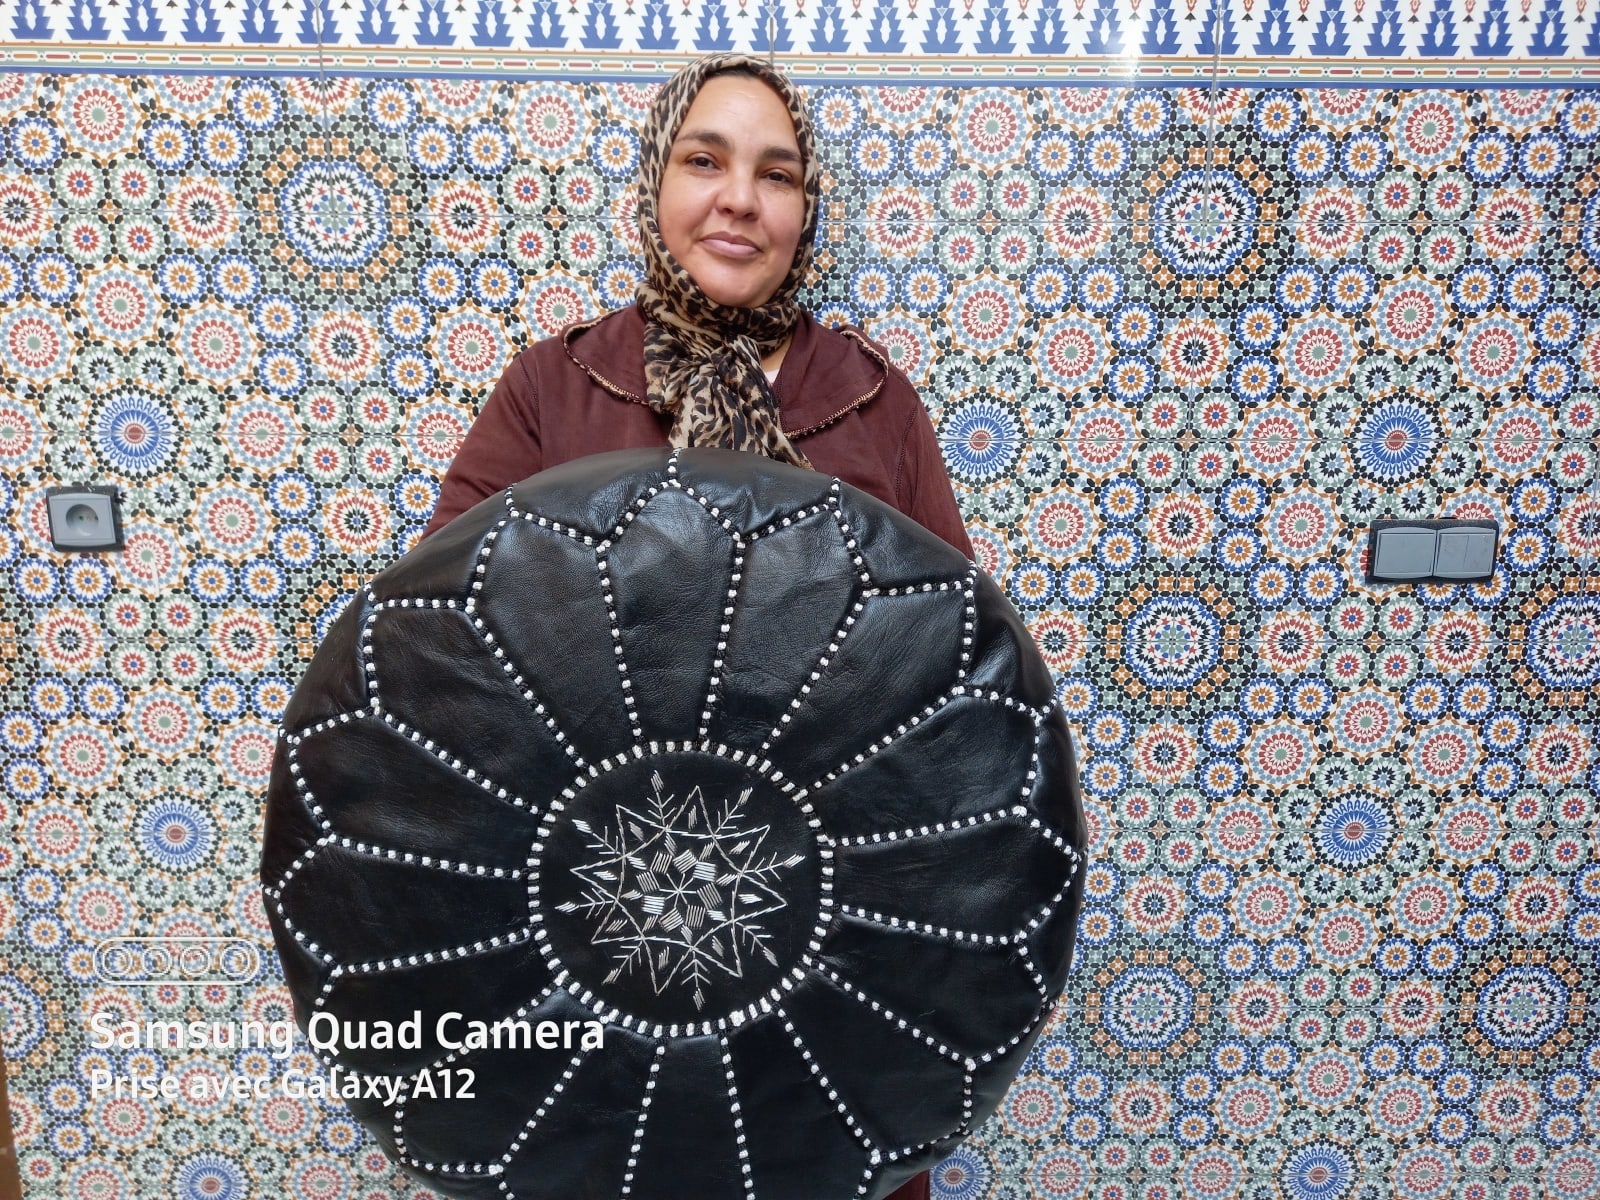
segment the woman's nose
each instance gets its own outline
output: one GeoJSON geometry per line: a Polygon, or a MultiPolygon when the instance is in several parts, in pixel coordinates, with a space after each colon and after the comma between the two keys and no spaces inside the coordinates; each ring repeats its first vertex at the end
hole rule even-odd
{"type": "Polygon", "coordinates": [[[752,213],[756,206],[756,194],[755,179],[743,173],[731,171],[724,175],[717,199],[719,207],[732,214],[745,215],[752,213]]]}

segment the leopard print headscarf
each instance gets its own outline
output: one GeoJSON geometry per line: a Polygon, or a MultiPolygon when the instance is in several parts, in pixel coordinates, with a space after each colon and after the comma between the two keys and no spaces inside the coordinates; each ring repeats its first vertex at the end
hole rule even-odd
{"type": "Polygon", "coordinates": [[[794,297],[811,264],[818,205],[818,169],[811,125],[800,93],[789,80],[763,61],[735,53],[702,57],[673,76],[658,93],[641,132],[638,218],[646,269],[636,300],[646,323],[644,347],[647,402],[655,411],[674,414],[668,440],[674,447],[713,446],[753,452],[806,468],[811,465],[782,432],[778,402],[760,366],[762,358],[783,343],[801,314],[794,297]],[[709,299],[664,245],[659,228],[657,201],[665,166],[683,120],[707,78],[733,68],[747,71],[768,85],[787,104],[802,161],[805,217],[793,264],[773,296],[758,308],[726,307],[709,299]]]}

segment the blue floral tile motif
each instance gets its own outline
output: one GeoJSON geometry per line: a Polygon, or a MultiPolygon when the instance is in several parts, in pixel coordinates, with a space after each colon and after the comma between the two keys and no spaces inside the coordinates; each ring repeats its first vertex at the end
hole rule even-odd
{"type": "Polygon", "coordinates": [[[1118,1045],[1132,1049],[1158,1049],[1170,1046],[1192,1021],[1195,999],[1192,988],[1172,970],[1159,968],[1128,970],[1115,978],[1104,999],[1105,1021],[1109,1032],[1118,1045]]]}
{"type": "Polygon", "coordinates": [[[1215,616],[1199,599],[1188,598],[1181,600],[1152,600],[1134,614],[1127,627],[1127,662],[1152,687],[1185,687],[1199,681],[1217,661],[1220,650],[1221,628],[1215,616]]]}
{"type": "Polygon", "coordinates": [[[1377,480],[1399,481],[1414,477],[1426,468],[1437,440],[1433,420],[1426,407],[1405,399],[1394,399],[1380,405],[1367,414],[1359,429],[1356,453],[1360,460],[1355,468],[1363,474],[1377,480]]]}
{"type": "Polygon", "coordinates": [[[1529,629],[1534,645],[1530,648],[1529,661],[1547,687],[1589,688],[1600,682],[1600,616],[1593,606],[1578,600],[1559,600],[1537,618],[1529,629]]]}
{"type": "Polygon", "coordinates": [[[174,1179],[178,1195],[186,1198],[215,1197],[219,1200],[233,1200],[246,1194],[247,1176],[239,1163],[229,1156],[213,1154],[198,1154],[181,1164],[174,1179]]]}
{"type": "Polygon", "coordinates": [[[1355,1166],[1348,1151],[1336,1145],[1313,1144],[1302,1148],[1288,1159],[1284,1166],[1281,1180],[1287,1192],[1298,1200],[1323,1200],[1328,1197],[1343,1196],[1354,1178],[1355,1166]]]}
{"type": "Polygon", "coordinates": [[[972,396],[957,399],[946,409],[939,433],[950,471],[964,483],[980,483],[1002,476],[1014,467],[1027,436],[1026,426],[1016,411],[1002,404],[972,396]]]}
{"type": "Polygon", "coordinates": [[[1243,256],[1255,236],[1258,217],[1258,201],[1236,176],[1225,173],[1194,170],[1179,174],[1156,199],[1151,215],[1157,226],[1157,244],[1165,260],[1179,271],[1201,275],[1219,275],[1231,269],[1243,256]]]}
{"type": "Polygon", "coordinates": [[[934,1176],[931,1185],[932,1192],[945,1200],[973,1200],[986,1194],[990,1178],[990,1170],[982,1157],[968,1149],[961,1149],[944,1162],[934,1176]]]}
{"type": "Polygon", "coordinates": [[[387,229],[383,204],[376,184],[357,168],[345,163],[327,164],[311,162],[300,167],[279,192],[279,214],[285,234],[308,261],[319,267],[362,267],[384,242],[387,229]]]}
{"type": "Polygon", "coordinates": [[[1395,836],[1395,822],[1391,813],[1371,797],[1355,794],[1342,797],[1327,807],[1319,818],[1317,829],[1319,851],[1326,860],[1335,865],[1348,869],[1368,866],[1379,860],[1395,836]]]}

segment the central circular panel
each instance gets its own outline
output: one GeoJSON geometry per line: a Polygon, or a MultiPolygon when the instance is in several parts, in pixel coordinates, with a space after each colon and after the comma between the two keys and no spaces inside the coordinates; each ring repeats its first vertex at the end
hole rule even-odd
{"type": "Polygon", "coordinates": [[[716,1022],[748,1006],[777,986],[805,955],[824,903],[823,857],[809,812],[772,782],[765,763],[738,762],[704,750],[653,754],[602,765],[601,772],[549,819],[533,862],[535,907],[545,933],[541,943],[553,966],[571,973],[570,991],[648,1023],[677,1024],[716,1022]]]}

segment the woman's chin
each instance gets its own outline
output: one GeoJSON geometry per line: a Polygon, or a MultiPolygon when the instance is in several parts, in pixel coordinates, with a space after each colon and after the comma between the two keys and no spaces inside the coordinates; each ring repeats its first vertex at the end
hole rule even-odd
{"type": "Polygon", "coordinates": [[[711,301],[725,308],[754,308],[765,302],[768,296],[747,288],[742,289],[709,287],[701,284],[701,290],[711,301]]]}
{"type": "Polygon", "coordinates": [[[741,272],[714,268],[698,274],[691,271],[691,276],[703,294],[714,303],[726,307],[747,308],[758,307],[769,299],[775,289],[765,285],[763,281],[753,280],[741,272]]]}

